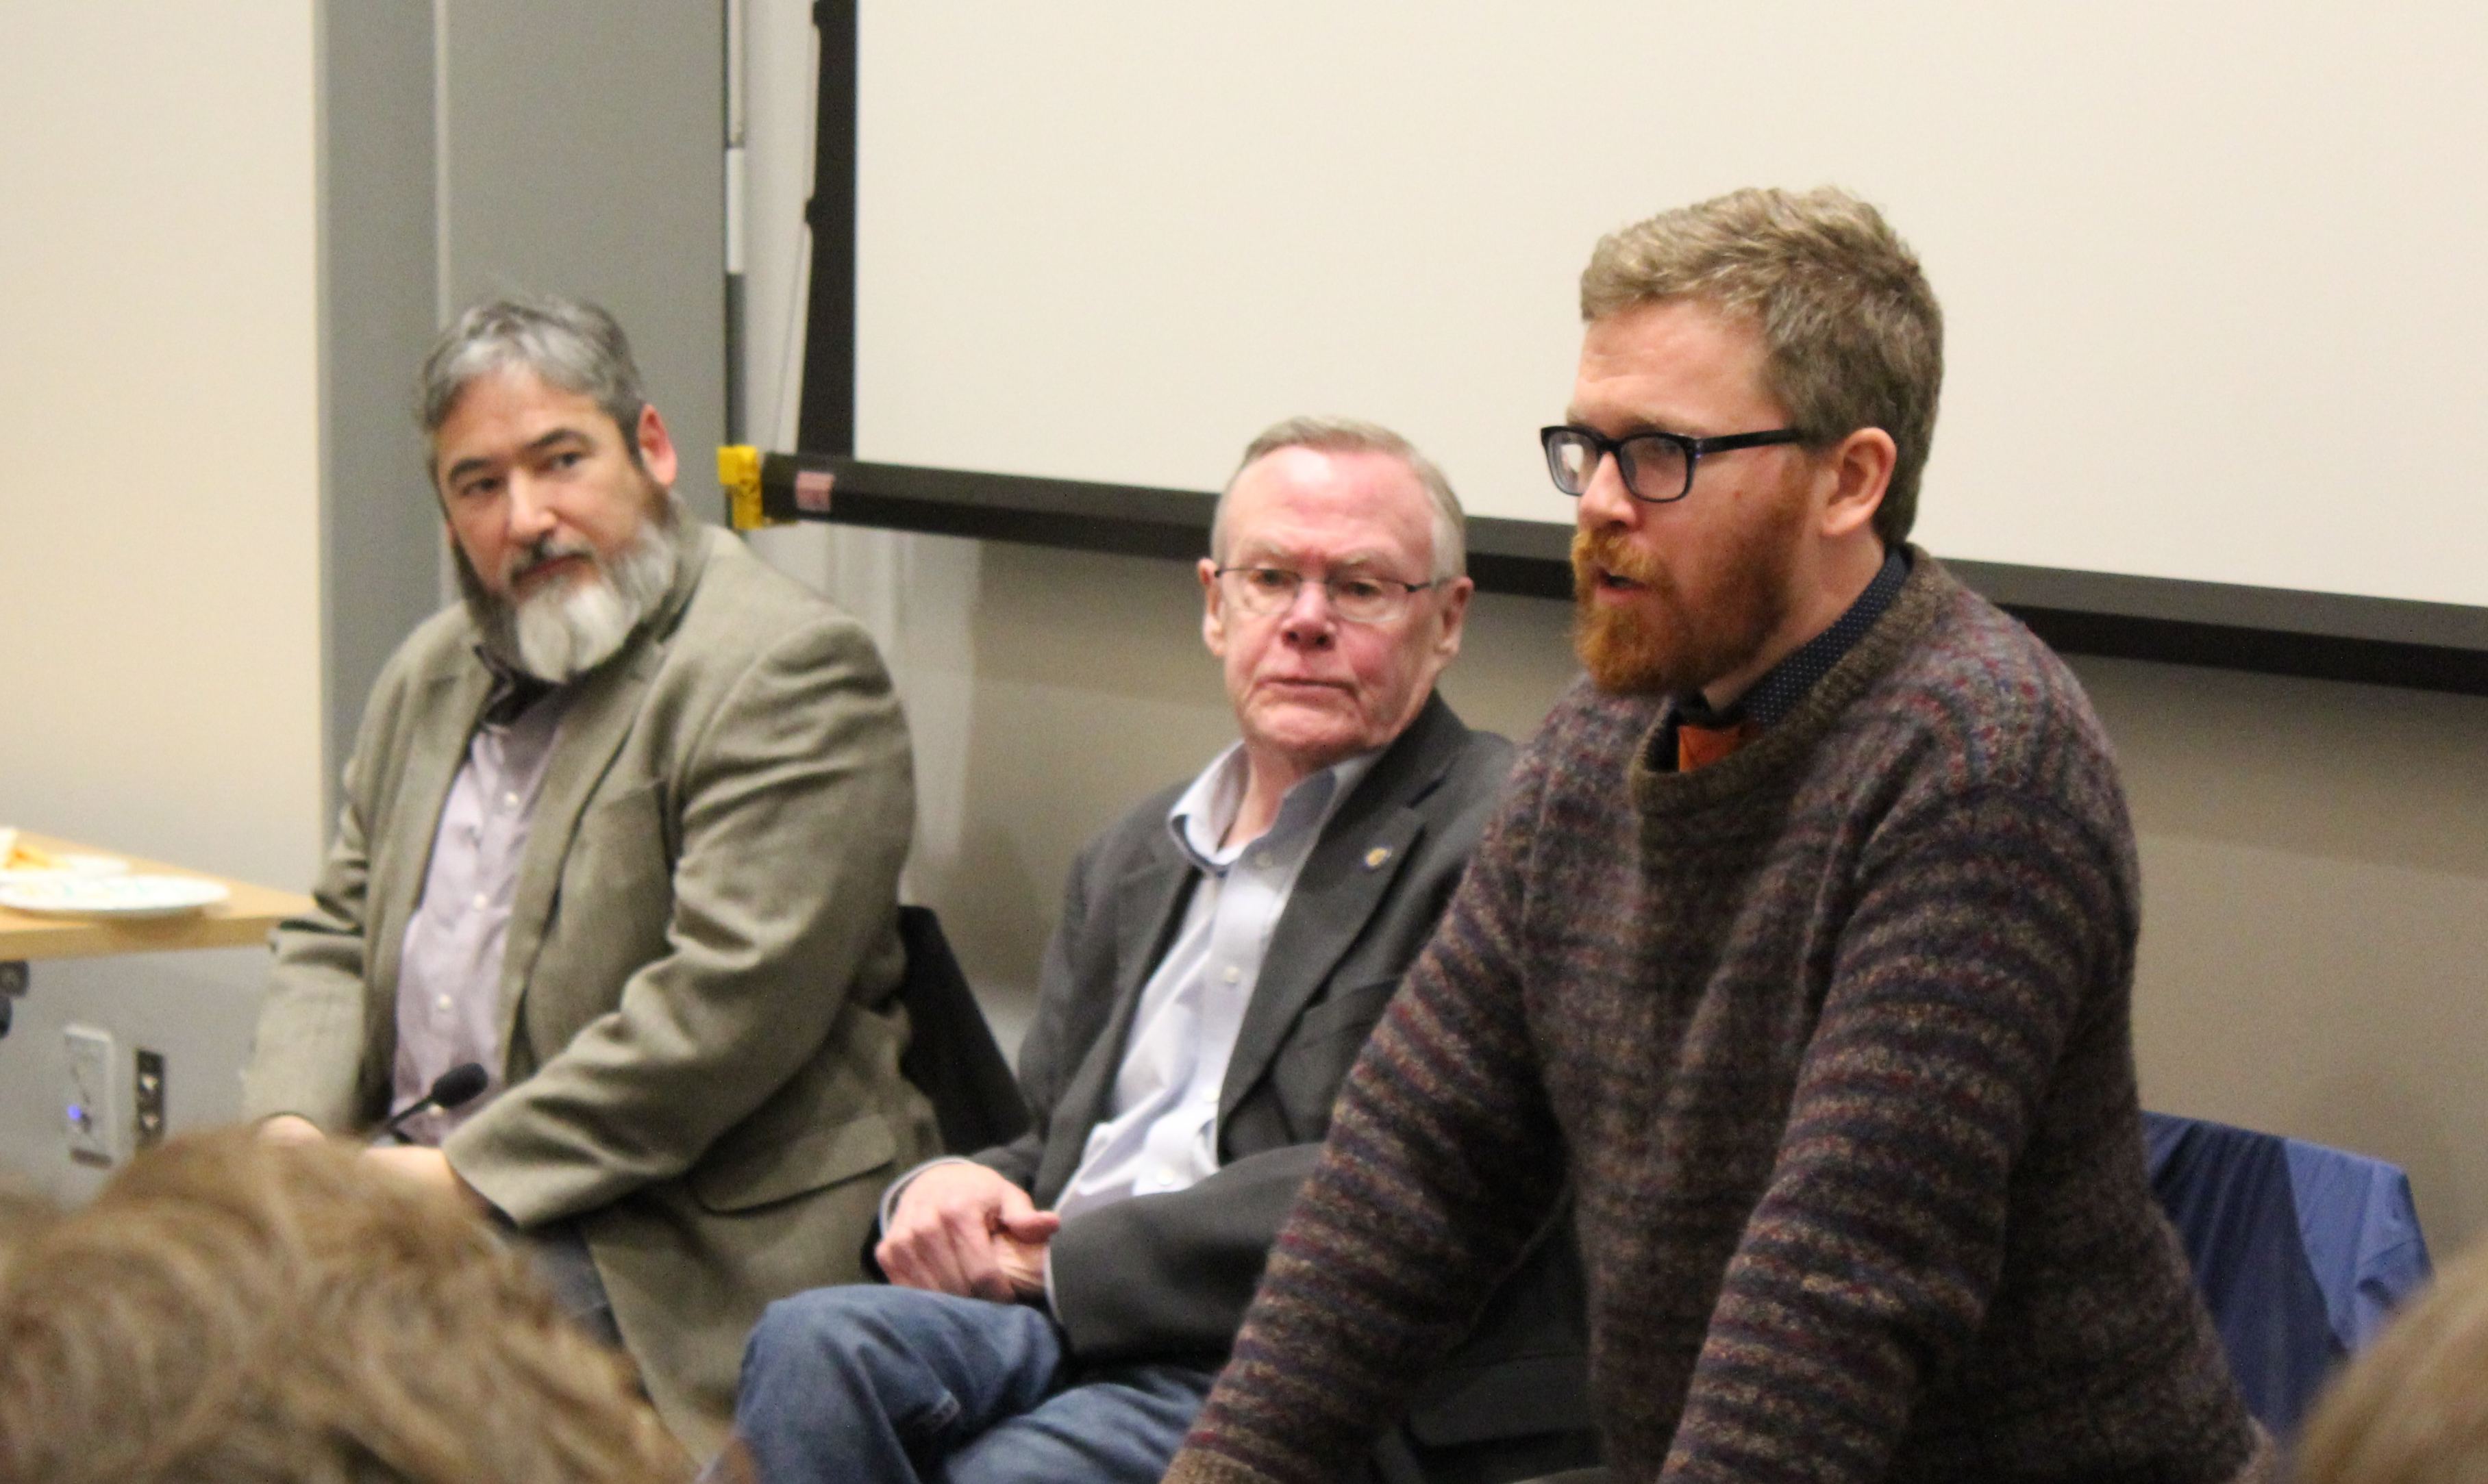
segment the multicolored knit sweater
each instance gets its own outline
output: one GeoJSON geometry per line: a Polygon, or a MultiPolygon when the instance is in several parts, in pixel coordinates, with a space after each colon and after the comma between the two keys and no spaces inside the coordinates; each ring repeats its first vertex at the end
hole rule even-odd
{"type": "Polygon", "coordinates": [[[1229,1367],[1169,1479],[1328,1482],[1360,1455],[1572,1176],[1591,1297],[1594,1398],[1621,1480],[2225,1480],[2270,1468],[2145,1176],[2130,1037],[2129,995],[2139,908],[2132,833],[2106,741],[2075,680],[2034,637],[1923,556],[1889,609],[1793,714],[1733,757],[1687,774],[1654,769],[1646,756],[1662,703],[1573,689],[1531,746],[1443,924],[1347,1080],[1321,1162],[1284,1230],[1229,1367]]]}

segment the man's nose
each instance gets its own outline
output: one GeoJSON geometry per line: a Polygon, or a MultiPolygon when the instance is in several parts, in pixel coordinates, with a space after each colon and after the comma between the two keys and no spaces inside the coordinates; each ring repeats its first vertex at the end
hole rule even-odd
{"type": "Polygon", "coordinates": [[[533,540],[551,531],[558,522],[549,486],[523,473],[516,473],[510,477],[508,506],[509,519],[513,534],[523,540],[533,540]]]}
{"type": "Polygon", "coordinates": [[[1335,644],[1339,620],[1331,605],[1329,590],[1323,582],[1305,577],[1300,581],[1296,593],[1282,615],[1281,633],[1290,644],[1325,650],[1335,644]]]}
{"type": "Polygon", "coordinates": [[[1641,504],[1631,497],[1624,480],[1619,457],[1611,451],[1601,453],[1578,500],[1577,522],[1585,530],[1637,526],[1641,518],[1641,504]]]}

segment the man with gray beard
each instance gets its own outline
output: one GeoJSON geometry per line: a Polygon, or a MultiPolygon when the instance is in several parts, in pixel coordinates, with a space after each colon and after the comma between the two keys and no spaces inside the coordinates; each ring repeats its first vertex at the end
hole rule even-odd
{"type": "Polygon", "coordinates": [[[665,1421],[695,1453],[713,1449],[730,1416],[742,1339],[771,1299],[855,1277],[881,1187],[936,1150],[931,1110],[895,1072],[906,1030],[892,1004],[901,970],[894,890],[914,824],[909,739],[886,671],[861,627],[684,513],[670,491],[678,458],[615,322],[594,306],[536,299],[483,304],[458,318],[424,363],[419,410],[464,601],[421,626],[381,674],[344,777],[344,804],[311,913],[283,925],[245,1083],[244,1107],[270,1139],[355,1136],[391,1118],[404,1137],[364,1157],[466,1200],[534,1252],[569,1312],[634,1357],[665,1421]],[[450,1110],[422,1108],[443,1073],[473,1063],[483,1091],[450,1110]]]}

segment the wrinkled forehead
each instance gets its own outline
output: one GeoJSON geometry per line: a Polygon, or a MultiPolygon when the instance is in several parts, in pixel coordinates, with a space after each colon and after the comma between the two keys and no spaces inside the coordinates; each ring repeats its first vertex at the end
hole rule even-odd
{"type": "Polygon", "coordinates": [[[1340,452],[1292,447],[1272,451],[1239,473],[1227,494],[1220,513],[1225,560],[1233,565],[1248,562],[1317,562],[1326,567],[1366,566],[1396,574],[1400,568],[1425,569],[1433,557],[1432,501],[1412,470],[1396,455],[1368,451],[1340,452]]]}
{"type": "Polygon", "coordinates": [[[504,363],[468,377],[446,405],[440,425],[429,434],[430,457],[437,475],[444,473],[443,460],[459,452],[480,452],[473,444],[494,444],[493,453],[516,452],[516,446],[564,434],[591,447],[619,445],[636,461],[637,450],[633,431],[618,425],[609,411],[591,396],[551,381],[524,363],[504,363]]]}

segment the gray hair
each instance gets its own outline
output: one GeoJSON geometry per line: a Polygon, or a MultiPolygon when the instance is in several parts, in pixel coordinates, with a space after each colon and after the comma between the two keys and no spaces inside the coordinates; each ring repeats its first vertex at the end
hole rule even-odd
{"type": "Polygon", "coordinates": [[[627,337],[612,316],[598,305],[550,296],[500,298],[468,307],[441,333],[423,363],[419,380],[418,420],[427,436],[437,435],[465,388],[479,377],[513,366],[525,368],[550,384],[592,400],[617,424],[635,464],[640,458],[634,433],[646,400],[627,337]]]}
{"type": "Polygon", "coordinates": [[[1344,417],[1298,416],[1276,423],[1251,441],[1220,496],[1213,520],[1211,546],[1213,560],[1225,561],[1228,496],[1241,472],[1261,458],[1284,449],[1298,447],[1328,453],[1374,453],[1398,459],[1417,480],[1430,499],[1433,551],[1431,576],[1438,581],[1465,574],[1464,513],[1446,474],[1403,436],[1377,424],[1344,417]]]}
{"type": "Polygon", "coordinates": [[[1827,186],[1801,193],[1750,188],[1661,213],[1602,238],[1580,280],[1580,310],[1586,322],[1651,301],[1683,297],[1756,323],[1766,345],[1764,381],[1811,447],[1824,448],[1861,428],[1880,428],[1897,445],[1896,462],[1873,524],[1887,546],[1905,541],[1913,523],[1921,473],[1929,452],[1942,379],[1942,314],[1917,259],[1873,206],[1843,190],[1827,186]]]}

